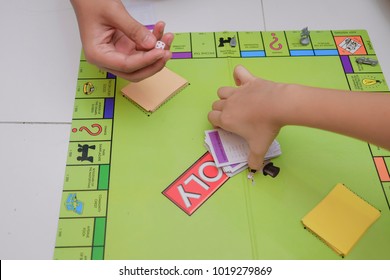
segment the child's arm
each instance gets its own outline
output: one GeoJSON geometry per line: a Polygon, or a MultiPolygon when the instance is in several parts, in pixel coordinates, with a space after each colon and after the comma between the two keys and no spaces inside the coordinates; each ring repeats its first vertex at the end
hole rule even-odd
{"type": "Polygon", "coordinates": [[[288,125],[295,125],[304,126],[326,130],[363,140],[390,150],[390,95],[378,93],[355,92],[316,88],[299,85],[274,83],[255,77],[242,66],[237,66],[234,72],[234,77],[238,87],[221,87],[218,92],[220,100],[214,102],[212,110],[209,114],[209,120],[214,125],[242,136],[247,140],[251,150],[248,162],[251,169],[261,170],[264,156],[269,146],[282,127],[288,125]]]}

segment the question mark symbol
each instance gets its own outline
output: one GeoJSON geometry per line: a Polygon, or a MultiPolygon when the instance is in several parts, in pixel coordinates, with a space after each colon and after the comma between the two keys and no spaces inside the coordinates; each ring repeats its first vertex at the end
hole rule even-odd
{"type": "Polygon", "coordinates": [[[282,44],[278,43],[276,48],[275,45],[278,41],[278,38],[277,38],[275,33],[271,33],[271,36],[273,36],[273,40],[270,44],[270,48],[273,50],[281,50],[282,48],[282,44]]]}
{"type": "Polygon", "coordinates": [[[72,132],[75,133],[78,131],[86,131],[89,135],[94,136],[98,136],[102,131],[102,126],[96,123],[91,125],[92,128],[97,128],[97,130],[96,132],[92,132],[90,129],[85,126],[80,127],[79,129],[75,128],[72,129],[72,132]]]}

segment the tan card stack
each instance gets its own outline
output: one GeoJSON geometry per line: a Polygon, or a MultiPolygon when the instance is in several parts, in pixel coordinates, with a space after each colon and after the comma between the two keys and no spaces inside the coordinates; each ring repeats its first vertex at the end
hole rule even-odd
{"type": "Polygon", "coordinates": [[[161,71],[150,77],[139,82],[131,83],[122,89],[123,95],[135,103],[148,112],[153,112],[156,110],[164,103],[188,85],[188,81],[182,77],[165,67],[161,71]]]}

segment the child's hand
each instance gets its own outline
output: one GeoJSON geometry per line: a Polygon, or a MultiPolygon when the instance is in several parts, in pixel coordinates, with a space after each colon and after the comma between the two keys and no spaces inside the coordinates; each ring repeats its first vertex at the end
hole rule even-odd
{"type": "Polygon", "coordinates": [[[220,100],[214,102],[212,106],[212,110],[208,115],[209,120],[214,126],[219,127],[232,132],[245,138],[250,148],[250,154],[248,160],[248,164],[251,169],[262,170],[264,157],[268,149],[272,142],[276,137],[282,125],[275,120],[278,112],[278,101],[276,100],[283,85],[269,81],[263,80],[254,76],[246,69],[242,66],[237,66],[234,71],[234,77],[237,87],[223,87],[218,90],[218,95],[220,100]]]}

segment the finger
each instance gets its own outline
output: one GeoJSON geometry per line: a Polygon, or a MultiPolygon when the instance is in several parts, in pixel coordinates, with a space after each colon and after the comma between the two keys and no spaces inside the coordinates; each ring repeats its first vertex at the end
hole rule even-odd
{"type": "Polygon", "coordinates": [[[170,48],[174,38],[174,34],[172,33],[167,33],[163,35],[161,39],[165,44],[165,45],[164,49],[166,50],[170,50],[170,48]]]}
{"type": "Polygon", "coordinates": [[[218,95],[220,99],[226,99],[230,97],[230,96],[234,94],[235,88],[231,87],[222,87],[218,89],[217,94],[218,95]]]}
{"type": "Polygon", "coordinates": [[[248,157],[248,165],[250,170],[254,170],[258,171],[262,170],[264,163],[264,156],[259,155],[252,153],[250,153],[248,157]]]}
{"type": "Polygon", "coordinates": [[[114,26],[124,33],[127,37],[132,39],[137,45],[148,50],[154,48],[157,40],[155,36],[144,26],[132,17],[127,11],[124,7],[119,9],[117,13],[109,20],[112,20],[114,26]]]}
{"type": "Polygon", "coordinates": [[[236,85],[239,86],[244,84],[253,79],[254,77],[246,68],[241,65],[237,65],[234,70],[233,75],[236,85]]]}
{"type": "Polygon", "coordinates": [[[220,123],[221,113],[222,112],[213,110],[208,113],[208,119],[211,124],[215,127],[220,127],[220,123]]]}
{"type": "Polygon", "coordinates": [[[161,70],[165,66],[167,61],[170,58],[163,58],[153,64],[133,72],[127,72],[117,71],[113,69],[105,69],[109,72],[127,80],[134,82],[138,82],[155,74],[161,70]]]}
{"type": "Polygon", "coordinates": [[[222,111],[224,107],[225,100],[219,100],[215,101],[212,105],[212,110],[222,111]]]}
{"type": "Polygon", "coordinates": [[[96,64],[100,67],[120,72],[131,73],[139,70],[154,64],[158,61],[165,58],[169,57],[170,52],[159,49],[155,49],[146,52],[140,51],[130,55],[126,54],[116,51],[111,51],[107,53],[98,53],[94,55],[94,60],[92,63],[96,64]]]}
{"type": "Polygon", "coordinates": [[[152,32],[155,37],[157,40],[161,40],[164,34],[165,24],[165,22],[161,21],[160,21],[156,23],[154,27],[152,32]]]}
{"type": "Polygon", "coordinates": [[[261,139],[257,139],[257,141],[256,142],[248,143],[249,144],[250,152],[248,158],[248,165],[251,170],[256,170],[258,171],[262,169],[264,164],[264,159],[267,152],[272,142],[273,141],[269,142],[267,139],[263,138],[261,139]]]}

